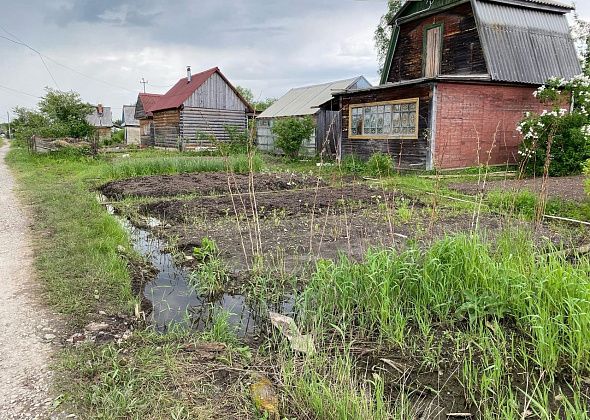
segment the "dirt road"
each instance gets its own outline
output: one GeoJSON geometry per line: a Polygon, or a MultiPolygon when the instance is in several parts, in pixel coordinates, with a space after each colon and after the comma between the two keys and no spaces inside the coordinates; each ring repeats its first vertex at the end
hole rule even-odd
{"type": "Polygon", "coordinates": [[[29,220],[15,193],[15,181],[4,160],[9,147],[5,144],[0,150],[0,419],[44,419],[53,417],[49,411],[53,401],[48,394],[52,376],[48,367],[56,334],[53,330],[55,316],[39,303],[37,285],[34,278],[33,257],[29,232],[29,220]]]}

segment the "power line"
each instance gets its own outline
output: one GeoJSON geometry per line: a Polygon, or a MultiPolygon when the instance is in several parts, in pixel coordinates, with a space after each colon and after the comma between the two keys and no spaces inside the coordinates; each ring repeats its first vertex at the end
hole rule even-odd
{"type": "MultiPolygon", "coordinates": [[[[79,75],[111,87],[123,90],[134,93],[137,91],[129,89],[124,87],[116,85],[95,77],[84,73],[77,70],[50,57],[40,52],[24,42],[13,39],[0,35],[0,39],[1,38],[5,39],[11,42],[25,47],[30,49],[38,54],[44,62],[43,58],[47,59],[55,64],[71,71],[79,75]]],[[[5,32],[10,33],[0,26],[5,32]]],[[[11,36],[16,37],[11,34],[11,36]]]]}
{"type": "MultiPolygon", "coordinates": [[[[30,49],[36,53],[37,53],[43,64],[57,88],[59,90],[60,88],[57,82],[49,68],[42,55],[39,51],[33,48],[29,45],[25,43],[15,35],[10,32],[7,30],[1,25],[0,24],[0,29],[1,29],[6,33],[11,36],[22,45],[30,49]]],[[[10,39],[6,37],[2,37],[9,40],[11,40],[10,39]]]]}
{"type": "Polygon", "coordinates": [[[2,88],[10,91],[28,96],[39,99],[42,99],[42,97],[35,95],[22,91],[12,88],[2,85],[0,85],[0,88],[2,88]]]}

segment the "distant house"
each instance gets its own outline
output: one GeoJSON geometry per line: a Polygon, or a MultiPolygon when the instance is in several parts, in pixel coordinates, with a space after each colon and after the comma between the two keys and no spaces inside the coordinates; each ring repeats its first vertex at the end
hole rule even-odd
{"type": "Polygon", "coordinates": [[[571,36],[566,15],[573,7],[555,0],[419,0],[406,2],[392,20],[393,33],[380,87],[339,92],[328,106],[342,111],[342,126],[338,153],[340,157],[355,155],[365,158],[378,151],[390,154],[398,167],[421,169],[470,167],[480,164],[503,164],[516,162],[518,148],[522,138],[515,128],[526,111],[540,111],[541,105],[533,96],[533,92],[550,77],[570,78],[582,72],[571,36]]]}
{"type": "Polygon", "coordinates": [[[335,151],[335,145],[336,133],[340,127],[339,113],[318,107],[331,99],[334,93],[345,90],[368,88],[372,86],[362,75],[354,78],[292,89],[275,102],[256,118],[257,126],[257,145],[259,149],[276,153],[275,137],[272,131],[272,126],[278,119],[290,117],[300,117],[309,116],[313,117],[316,127],[315,134],[302,145],[302,154],[314,155],[324,150],[335,151]]]}
{"type": "Polygon", "coordinates": [[[109,107],[105,107],[101,104],[97,104],[94,108],[91,114],[86,117],[87,122],[96,129],[98,136],[99,140],[111,137],[112,133],[113,124],[111,108],[109,107]]]}
{"type": "Polygon", "coordinates": [[[152,111],[156,105],[157,101],[162,95],[159,94],[139,93],[135,108],[135,119],[139,120],[140,132],[140,142],[142,146],[155,146],[155,138],[153,122],[153,115],[152,111]]]}
{"type": "Polygon", "coordinates": [[[187,77],[180,80],[165,94],[158,98],[150,111],[153,115],[154,135],[154,143],[155,147],[178,148],[192,148],[211,145],[208,139],[212,136],[218,141],[227,141],[229,137],[225,127],[229,126],[245,131],[247,127],[247,118],[253,111],[252,107],[241,95],[217,67],[192,75],[189,67],[187,71],[187,77]]]}
{"type": "Polygon", "coordinates": [[[135,117],[135,106],[131,105],[124,105],[122,113],[122,126],[124,133],[125,144],[130,145],[141,145],[140,132],[140,126],[139,122],[135,117]]]}

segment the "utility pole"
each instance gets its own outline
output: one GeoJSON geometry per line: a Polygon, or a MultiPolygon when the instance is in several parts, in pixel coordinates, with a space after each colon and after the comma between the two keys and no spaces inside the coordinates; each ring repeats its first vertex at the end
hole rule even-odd
{"type": "Polygon", "coordinates": [[[8,125],[8,138],[11,139],[11,124],[9,111],[7,111],[8,125]]]}
{"type": "Polygon", "coordinates": [[[143,86],[143,93],[146,93],[146,84],[149,82],[147,81],[142,77],[141,81],[140,82],[143,86]]]}

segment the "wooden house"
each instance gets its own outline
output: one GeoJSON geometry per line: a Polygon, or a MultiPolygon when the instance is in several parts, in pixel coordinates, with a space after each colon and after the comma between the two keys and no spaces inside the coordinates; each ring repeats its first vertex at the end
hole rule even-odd
{"type": "Polygon", "coordinates": [[[139,122],[135,117],[135,105],[124,105],[122,113],[122,129],[124,130],[124,134],[125,144],[130,145],[141,145],[140,132],[140,126],[139,122]]]}
{"type": "Polygon", "coordinates": [[[94,127],[97,133],[99,140],[103,140],[111,137],[113,127],[112,112],[110,107],[105,107],[101,104],[97,104],[94,108],[90,114],[86,118],[87,122],[94,127]]]}
{"type": "Polygon", "coordinates": [[[419,0],[406,2],[392,20],[393,36],[379,87],[341,92],[323,107],[342,112],[342,128],[338,151],[340,158],[353,154],[365,158],[378,151],[390,154],[398,167],[421,169],[469,167],[481,164],[503,164],[516,162],[521,137],[515,128],[526,112],[544,109],[532,93],[550,77],[570,78],[582,72],[571,36],[566,15],[573,7],[556,0],[419,0]]]}
{"type": "Polygon", "coordinates": [[[243,131],[247,130],[247,118],[254,110],[217,67],[192,75],[189,67],[187,71],[187,77],[182,79],[177,83],[165,94],[158,98],[152,108],[154,131],[154,143],[155,147],[178,148],[192,148],[202,146],[210,146],[209,138],[214,137],[216,141],[227,141],[229,137],[225,127],[231,126],[243,131]]]}
{"type": "Polygon", "coordinates": [[[135,108],[135,119],[139,121],[140,135],[140,144],[143,146],[155,146],[155,138],[153,122],[153,115],[152,111],[156,104],[158,99],[162,96],[161,94],[139,93],[135,108]]]}
{"type": "Polygon", "coordinates": [[[316,127],[314,135],[303,143],[301,153],[309,155],[318,154],[325,150],[334,153],[336,148],[336,133],[340,128],[340,121],[338,112],[320,108],[320,106],[332,98],[333,93],[343,90],[369,88],[371,85],[362,75],[354,78],[292,89],[276,101],[256,118],[257,134],[257,145],[259,149],[271,152],[277,152],[275,145],[275,137],[272,131],[272,126],[280,118],[311,116],[314,120],[316,127]]]}

